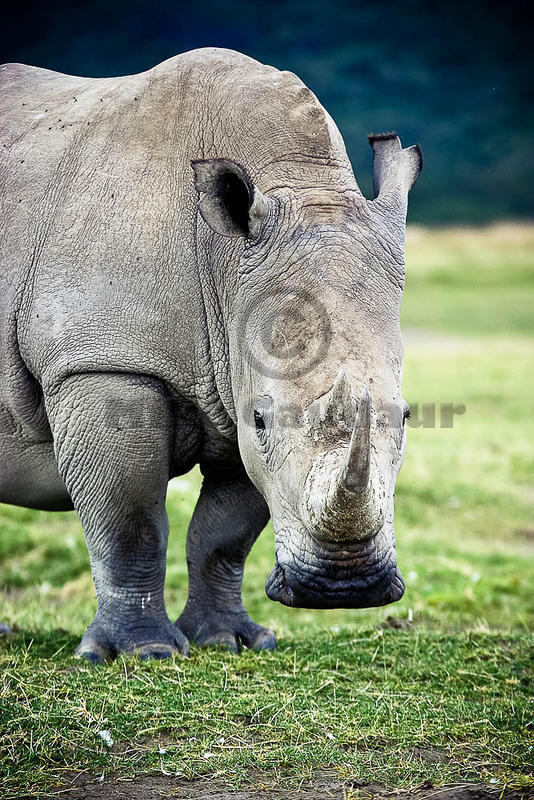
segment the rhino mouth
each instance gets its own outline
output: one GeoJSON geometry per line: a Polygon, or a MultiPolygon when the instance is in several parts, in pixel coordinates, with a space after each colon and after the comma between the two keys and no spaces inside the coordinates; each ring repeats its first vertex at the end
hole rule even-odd
{"type": "Polygon", "coordinates": [[[275,566],[266,580],[265,591],[269,598],[286,606],[315,609],[356,608],[378,607],[400,600],[404,593],[405,586],[402,576],[395,563],[390,564],[389,568],[373,576],[340,577],[331,572],[322,573],[305,573],[288,565],[281,565],[276,558],[275,566]]]}
{"type": "Polygon", "coordinates": [[[287,583],[284,569],[276,562],[273,569],[266,580],[265,589],[267,595],[272,601],[277,601],[286,606],[291,607],[296,606],[295,597],[291,586],[287,583]]]}

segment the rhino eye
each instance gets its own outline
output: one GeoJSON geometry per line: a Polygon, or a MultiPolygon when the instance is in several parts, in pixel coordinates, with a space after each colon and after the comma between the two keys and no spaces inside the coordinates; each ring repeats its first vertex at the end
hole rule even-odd
{"type": "Polygon", "coordinates": [[[254,420],[257,434],[260,435],[260,433],[265,432],[265,421],[263,416],[261,412],[255,409],[254,414],[254,420]]]}
{"type": "Polygon", "coordinates": [[[253,411],[255,430],[260,446],[265,447],[267,443],[268,434],[271,427],[272,417],[272,399],[266,395],[258,398],[253,411]]]}
{"type": "Polygon", "coordinates": [[[403,420],[404,422],[411,417],[411,410],[409,406],[407,406],[404,409],[403,416],[403,420]]]}

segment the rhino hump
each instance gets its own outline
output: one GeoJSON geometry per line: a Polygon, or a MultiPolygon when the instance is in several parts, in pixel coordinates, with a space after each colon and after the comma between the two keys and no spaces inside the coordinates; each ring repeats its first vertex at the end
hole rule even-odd
{"type": "MultiPolygon", "coordinates": [[[[198,272],[191,268],[197,257],[197,199],[191,166],[193,160],[223,157],[242,163],[259,189],[266,193],[283,187],[320,192],[358,192],[343,141],[333,121],[312,92],[293,73],[266,66],[240,53],[220,48],[203,48],[176,56],[138,75],[104,78],[76,77],[18,63],[0,66],[0,168],[3,202],[0,242],[0,323],[11,332],[0,341],[0,384],[0,403],[21,415],[27,404],[29,373],[45,388],[72,370],[153,371],[188,396],[194,396],[210,412],[221,405],[213,388],[213,344],[202,321],[202,288],[198,272]],[[169,336],[169,320],[176,320],[177,309],[185,309],[190,321],[174,324],[169,336]],[[194,374],[176,374],[176,364],[190,363],[196,361],[194,374]]],[[[33,427],[37,407],[30,403],[26,422],[33,427]]],[[[226,419],[222,408],[214,414],[226,419]]]]}

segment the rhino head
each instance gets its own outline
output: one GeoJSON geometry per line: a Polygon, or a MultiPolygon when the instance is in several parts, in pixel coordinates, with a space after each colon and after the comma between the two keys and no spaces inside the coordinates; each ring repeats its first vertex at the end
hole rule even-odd
{"type": "Polygon", "coordinates": [[[335,184],[295,189],[283,186],[262,194],[243,166],[224,158],[193,163],[202,216],[215,233],[242,241],[232,271],[226,275],[225,324],[240,454],[250,477],[269,505],[275,532],[275,565],[266,582],[267,596],[286,605],[318,608],[378,606],[400,599],[405,588],[396,561],[393,515],[394,485],[404,456],[407,406],[401,394],[402,344],[399,320],[404,277],[404,238],[408,193],[422,168],[419,146],[403,149],[397,135],[370,136],[373,151],[375,199],[367,202],[356,185],[339,191],[335,184]]]}

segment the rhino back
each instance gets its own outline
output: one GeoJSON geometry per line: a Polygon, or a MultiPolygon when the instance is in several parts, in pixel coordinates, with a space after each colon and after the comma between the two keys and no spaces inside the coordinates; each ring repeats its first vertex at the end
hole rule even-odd
{"type": "MultiPolygon", "coordinates": [[[[140,75],[101,79],[78,78],[22,65],[6,65],[0,68],[2,119],[0,150],[3,212],[0,233],[0,377],[4,390],[3,403],[34,421],[40,393],[28,391],[34,379],[50,389],[68,373],[101,370],[135,371],[158,376],[184,395],[199,402],[224,424],[225,412],[219,398],[225,388],[214,374],[213,359],[224,359],[224,336],[210,320],[221,318],[197,261],[197,215],[190,160],[223,156],[244,164],[261,190],[267,193],[281,186],[355,188],[354,179],[339,132],[313,94],[295,77],[231,51],[210,48],[179,55],[140,75]]],[[[235,255],[242,243],[224,242],[235,255]]]]}

